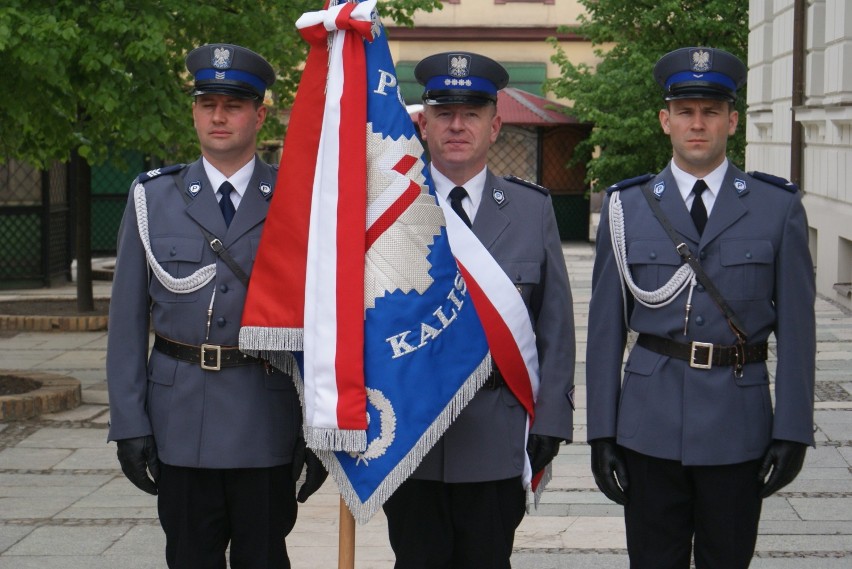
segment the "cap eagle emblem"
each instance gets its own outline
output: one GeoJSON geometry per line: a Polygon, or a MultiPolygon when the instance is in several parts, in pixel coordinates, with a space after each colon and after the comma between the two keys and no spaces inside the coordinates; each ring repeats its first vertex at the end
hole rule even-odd
{"type": "Polygon", "coordinates": [[[226,48],[221,47],[214,50],[213,67],[217,69],[226,69],[230,68],[231,64],[230,60],[231,56],[230,50],[226,48]]]}
{"type": "Polygon", "coordinates": [[[705,72],[710,70],[710,52],[703,50],[692,52],[692,70],[696,72],[705,72]]]}
{"type": "Polygon", "coordinates": [[[465,77],[469,74],[468,69],[468,58],[461,56],[453,56],[450,61],[450,75],[457,77],[465,77]]]}

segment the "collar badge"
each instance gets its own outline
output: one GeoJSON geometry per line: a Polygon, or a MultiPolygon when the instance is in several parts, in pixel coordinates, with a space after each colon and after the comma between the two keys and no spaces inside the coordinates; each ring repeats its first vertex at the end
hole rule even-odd
{"type": "Polygon", "coordinates": [[[272,187],[270,183],[266,182],[261,182],[259,185],[259,189],[261,193],[264,197],[268,197],[272,192],[272,187]]]}
{"type": "Polygon", "coordinates": [[[498,205],[502,205],[505,201],[506,197],[504,191],[495,187],[492,191],[492,196],[494,200],[498,205]]]}
{"type": "Polygon", "coordinates": [[[202,185],[200,181],[191,181],[187,186],[186,190],[187,194],[194,198],[198,194],[202,188],[202,185]]]}
{"type": "Polygon", "coordinates": [[[653,191],[655,196],[659,199],[662,195],[665,190],[665,182],[659,182],[654,186],[653,191]]]}
{"type": "Polygon", "coordinates": [[[742,194],[747,188],[746,182],[744,180],[740,179],[735,179],[734,182],[734,186],[738,194],[742,194]]]}

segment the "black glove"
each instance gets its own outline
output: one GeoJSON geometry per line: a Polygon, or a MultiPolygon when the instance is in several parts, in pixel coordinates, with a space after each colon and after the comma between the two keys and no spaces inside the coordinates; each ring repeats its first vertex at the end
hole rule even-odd
{"type": "Polygon", "coordinates": [[[628,501],[627,495],[628,485],[627,469],[622,450],[617,444],[614,438],[603,438],[590,441],[591,449],[591,469],[598,488],[611,500],[620,505],[626,505],[628,501]]]}
{"type": "Polygon", "coordinates": [[[546,435],[542,435],[530,434],[527,445],[527,451],[530,461],[533,475],[545,468],[555,457],[558,453],[562,439],[546,435]]]}
{"type": "Polygon", "coordinates": [[[758,475],[759,481],[766,479],[760,492],[760,498],[766,498],[776,492],[794,480],[802,468],[807,446],[803,443],[781,440],[773,440],[770,445],[764,457],[758,475]],[[765,479],[768,473],[770,478],[765,479]]]}
{"type": "Polygon", "coordinates": [[[299,489],[297,497],[298,502],[303,503],[322,486],[328,475],[327,471],[320,460],[313,451],[307,448],[305,441],[301,436],[296,441],[292,466],[292,476],[295,483],[301,476],[302,469],[306,465],[306,470],[305,481],[299,489]]]}
{"type": "Polygon", "coordinates": [[[160,463],[155,441],[152,435],[139,437],[117,440],[117,456],[124,474],[136,487],[149,494],[158,495],[157,482],[159,478],[159,471],[160,463]]]}

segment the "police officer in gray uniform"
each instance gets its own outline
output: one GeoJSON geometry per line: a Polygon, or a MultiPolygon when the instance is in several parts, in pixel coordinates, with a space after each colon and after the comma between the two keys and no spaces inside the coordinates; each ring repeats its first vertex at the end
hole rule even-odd
{"type": "Polygon", "coordinates": [[[437,193],[450,203],[517,287],[527,307],[536,337],[541,380],[531,433],[525,449],[526,413],[497,371],[452,424],[409,479],[385,503],[390,542],[396,557],[396,568],[508,568],[515,530],[524,516],[526,498],[521,479],[527,449],[534,473],[544,468],[557,453],[561,442],[572,440],[573,376],[575,351],[572,303],[568,279],[550,195],[544,188],[512,178],[496,177],[486,166],[488,150],[499,134],[501,120],[496,110],[497,92],[509,82],[506,70],[490,58],[464,51],[428,56],[415,67],[415,76],[425,87],[419,127],[431,155],[431,173],[437,193]]]}
{"type": "Polygon", "coordinates": [[[631,568],[688,569],[692,553],[697,569],[747,568],[754,552],[762,500],[792,481],[801,469],[807,445],[813,445],[813,405],[815,360],[814,273],[808,246],[808,224],[798,188],[777,177],[741,171],[725,157],[727,138],[735,132],[739,117],[733,106],[737,89],[746,82],[747,68],[737,57],[716,48],[680,48],[660,58],[653,75],[665,92],[666,106],[659,113],[660,124],[672,141],[673,158],[664,171],[619,183],[608,189],[598,233],[589,319],[587,362],[588,438],[592,448],[592,470],[598,486],[610,499],[625,506],[627,544],[631,568]],[[767,367],[767,339],[773,333],[777,342],[774,410],[767,367]],[[639,334],[622,370],[622,360],[629,329],[639,334]]]}
{"type": "Polygon", "coordinates": [[[291,378],[236,349],[247,284],[276,180],[276,169],[255,157],[256,137],[266,117],[265,90],[276,80],[272,67],[261,56],[245,48],[227,44],[209,44],[190,51],[185,63],[195,79],[193,117],[203,156],[193,164],[172,166],[140,175],[131,186],[128,204],[121,224],[109,322],[107,369],[111,419],[109,440],[116,441],[119,461],[127,478],[145,492],[158,495],[158,512],[167,539],[166,557],[169,568],[225,568],[225,549],[230,546],[231,568],[290,567],[284,540],[295,523],[297,507],[295,486],[305,461],[309,467],[297,499],[303,501],[322,484],[326,473],[317,459],[303,447],[300,404],[291,378]],[[149,352],[149,331],[154,335],[153,350],[149,352]]]}

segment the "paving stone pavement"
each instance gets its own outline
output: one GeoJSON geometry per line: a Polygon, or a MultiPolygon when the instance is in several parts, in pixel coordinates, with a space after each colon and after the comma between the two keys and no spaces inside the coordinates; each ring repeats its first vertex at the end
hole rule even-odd
{"type": "MultiPolygon", "coordinates": [[[[105,443],[109,413],[104,372],[106,336],[104,332],[4,332],[0,334],[0,370],[33,370],[68,375],[81,380],[84,404],[76,409],[23,421],[0,423],[0,569],[143,569],[164,567],[164,537],[156,518],[156,499],[138,491],[123,477],[115,458],[115,445],[105,443]]],[[[816,425],[817,446],[808,453],[803,471],[795,482],[765,501],[753,569],[836,569],[852,566],[852,314],[821,297],[816,302],[818,333],[816,425]]],[[[585,340],[594,250],[589,243],[570,243],[564,249],[574,295],[578,343],[577,380],[578,389],[574,444],[563,446],[555,461],[554,476],[539,509],[526,517],[517,532],[512,564],[515,569],[627,569],[622,510],[597,491],[589,468],[589,448],[585,441],[585,340]]],[[[299,519],[287,542],[294,568],[337,568],[339,498],[332,483],[328,483],[300,509],[299,519]]],[[[394,560],[386,538],[386,522],[380,511],[368,524],[356,527],[356,569],[391,569],[394,560]]],[[[0,291],[0,301],[32,295],[75,296],[74,286],[41,290],[0,291]]],[[[109,282],[95,282],[95,298],[109,296],[109,282]]]]}

